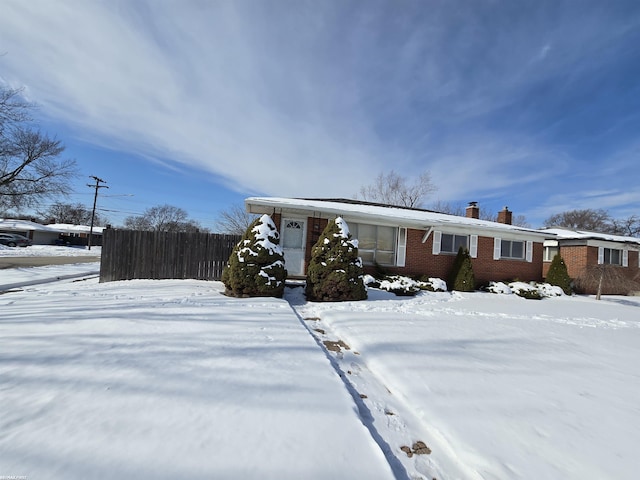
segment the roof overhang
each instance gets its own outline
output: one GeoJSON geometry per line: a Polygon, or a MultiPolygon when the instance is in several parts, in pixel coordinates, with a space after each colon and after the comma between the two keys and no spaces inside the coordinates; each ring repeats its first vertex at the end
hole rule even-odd
{"type": "Polygon", "coordinates": [[[270,197],[250,197],[245,200],[245,205],[247,212],[257,214],[275,214],[330,219],[341,216],[348,222],[365,223],[388,226],[409,228],[427,231],[431,229],[455,233],[467,234],[471,233],[489,236],[505,238],[526,239],[541,242],[549,238],[555,238],[555,234],[545,233],[535,230],[476,219],[432,212],[391,207],[364,205],[317,200],[270,197]]]}

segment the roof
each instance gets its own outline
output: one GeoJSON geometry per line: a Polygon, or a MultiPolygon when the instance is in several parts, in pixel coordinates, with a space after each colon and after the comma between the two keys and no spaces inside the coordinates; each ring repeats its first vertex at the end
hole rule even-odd
{"type": "MultiPolygon", "coordinates": [[[[56,233],[89,233],[91,226],[66,224],[55,224],[43,225],[32,221],[15,219],[0,219],[0,230],[17,231],[36,231],[56,233]]],[[[104,227],[93,226],[93,234],[101,234],[104,228],[104,227]]]]}
{"type": "Polygon", "coordinates": [[[327,218],[334,216],[346,216],[347,220],[427,230],[431,228],[441,228],[455,231],[466,230],[484,230],[490,232],[494,235],[505,235],[524,236],[541,239],[556,237],[553,234],[512,225],[440,213],[428,210],[394,206],[356,200],[336,199],[314,199],[267,197],[250,197],[245,200],[246,209],[252,213],[277,213],[302,214],[327,218]]]}
{"type": "MultiPolygon", "coordinates": [[[[62,224],[50,224],[47,226],[60,232],[69,233],[89,233],[92,227],[84,225],[62,224]]],[[[93,226],[93,234],[101,234],[105,227],[93,226]]]]}
{"type": "Polygon", "coordinates": [[[640,245],[640,238],[628,236],[623,236],[604,233],[558,228],[548,228],[541,231],[554,234],[558,240],[597,240],[640,245]]]}
{"type": "Polygon", "coordinates": [[[57,230],[44,225],[26,220],[12,219],[0,219],[0,230],[21,231],[40,231],[56,233],[58,232],[57,230]]]}

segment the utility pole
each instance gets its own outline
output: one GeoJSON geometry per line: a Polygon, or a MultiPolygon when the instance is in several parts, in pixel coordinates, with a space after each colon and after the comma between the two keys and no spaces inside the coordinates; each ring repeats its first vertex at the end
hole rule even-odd
{"type": "Polygon", "coordinates": [[[95,180],[95,185],[89,184],[86,185],[90,187],[95,188],[93,207],[91,220],[90,231],[88,241],[88,250],[91,250],[93,231],[94,223],[96,206],[97,202],[98,192],[100,188],[110,188],[105,185],[100,185],[100,183],[105,183],[107,182],[96,176],[91,176],[91,178],[95,180]]]}

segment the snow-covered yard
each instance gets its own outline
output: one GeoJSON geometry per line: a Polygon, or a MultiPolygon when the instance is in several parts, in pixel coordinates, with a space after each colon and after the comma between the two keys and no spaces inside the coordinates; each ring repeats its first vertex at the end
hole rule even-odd
{"type": "Polygon", "coordinates": [[[9,247],[4,245],[0,245],[0,257],[19,257],[42,256],[50,257],[57,256],[62,256],[66,257],[75,256],[100,256],[102,246],[93,246],[90,250],[85,247],[77,246],[64,246],[42,245],[34,245],[27,247],[9,247]]]}
{"type": "MultiPolygon", "coordinates": [[[[607,297],[599,302],[587,297],[558,297],[538,301],[486,293],[421,293],[412,298],[370,289],[367,302],[306,303],[301,288],[288,288],[284,300],[225,298],[221,283],[192,281],[134,281],[99,284],[96,278],[32,286],[0,296],[0,475],[22,475],[32,478],[364,478],[439,479],[636,479],[640,460],[635,451],[640,442],[640,297],[607,297]]],[[[90,269],[92,264],[54,267],[47,274],[90,269]]]]}

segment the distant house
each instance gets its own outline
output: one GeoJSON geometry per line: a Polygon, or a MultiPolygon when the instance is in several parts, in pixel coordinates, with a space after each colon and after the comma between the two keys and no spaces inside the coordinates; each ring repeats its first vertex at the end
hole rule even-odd
{"type": "MultiPolygon", "coordinates": [[[[56,230],[60,233],[62,242],[72,245],[87,245],[90,232],[92,227],[84,225],[62,224],[50,224],[46,226],[56,230]]],[[[92,232],[92,245],[102,245],[102,233],[105,227],[94,226],[92,232]]]]}
{"type": "Polygon", "coordinates": [[[48,245],[52,244],[58,239],[60,232],[57,230],[41,224],[27,220],[11,219],[0,219],[0,233],[10,233],[19,234],[31,239],[33,244],[48,245]]]}
{"type": "Polygon", "coordinates": [[[289,276],[304,276],[309,262],[312,248],[329,220],[339,216],[345,219],[354,238],[358,238],[360,255],[367,271],[373,272],[377,265],[389,272],[406,275],[425,275],[447,279],[459,246],[469,249],[477,282],[519,279],[525,281],[542,280],[543,241],[551,234],[511,225],[512,213],[506,208],[499,213],[498,223],[479,220],[479,208],[476,203],[469,204],[465,217],[443,214],[427,210],[398,207],[345,199],[305,199],[262,197],[255,197],[244,200],[248,212],[258,214],[270,214],[279,228],[289,276]]]}
{"type": "MultiPolygon", "coordinates": [[[[31,239],[34,245],[51,245],[57,243],[73,245],[87,245],[90,230],[90,226],[65,224],[55,224],[43,225],[32,221],[16,219],[0,219],[0,233],[14,233],[19,234],[31,239]]],[[[103,227],[99,227],[93,226],[92,245],[101,245],[103,227]]]]}
{"type": "MultiPolygon", "coordinates": [[[[551,262],[554,256],[559,253],[566,264],[568,273],[571,278],[579,280],[585,278],[589,271],[595,267],[609,265],[629,281],[628,285],[618,282],[614,285],[604,285],[604,293],[611,294],[625,294],[634,289],[631,282],[640,282],[640,238],[558,228],[550,228],[542,231],[555,236],[553,239],[549,238],[544,243],[543,274],[545,278],[551,262]]],[[[584,293],[595,294],[596,286],[583,284],[584,293]]]]}

